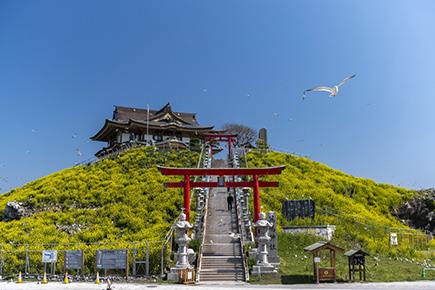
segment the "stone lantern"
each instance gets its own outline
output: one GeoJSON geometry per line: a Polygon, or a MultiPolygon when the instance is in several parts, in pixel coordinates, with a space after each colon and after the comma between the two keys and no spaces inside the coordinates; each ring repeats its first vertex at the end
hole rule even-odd
{"type": "Polygon", "coordinates": [[[186,215],[182,212],[179,217],[179,220],[174,226],[177,236],[174,241],[178,246],[178,253],[175,254],[176,262],[175,266],[170,269],[170,273],[168,273],[168,280],[179,280],[178,273],[178,269],[186,269],[191,267],[188,261],[188,257],[187,246],[191,239],[188,236],[188,230],[193,227],[186,219],[186,215]]]}
{"type": "Polygon", "coordinates": [[[258,243],[257,256],[257,263],[253,266],[252,275],[268,274],[271,273],[276,274],[277,272],[274,266],[269,263],[268,258],[267,244],[271,239],[268,234],[269,229],[273,225],[268,221],[266,219],[266,213],[260,212],[259,216],[259,220],[253,225],[257,230],[257,237],[255,237],[255,241],[258,243]]]}

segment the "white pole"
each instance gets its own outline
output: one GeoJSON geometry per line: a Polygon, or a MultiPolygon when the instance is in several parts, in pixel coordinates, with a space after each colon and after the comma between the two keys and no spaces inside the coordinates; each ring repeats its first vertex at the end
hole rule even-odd
{"type": "Polygon", "coordinates": [[[149,142],[148,138],[148,134],[149,120],[149,104],[147,104],[147,130],[146,135],[147,133],[146,142],[148,147],[148,140],[149,142]]]}

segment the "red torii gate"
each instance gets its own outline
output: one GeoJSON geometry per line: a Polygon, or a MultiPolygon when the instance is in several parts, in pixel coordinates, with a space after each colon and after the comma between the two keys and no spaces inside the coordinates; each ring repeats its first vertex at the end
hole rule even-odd
{"type": "MultiPolygon", "coordinates": [[[[236,141],[235,139],[237,136],[237,134],[206,134],[205,137],[205,141],[208,142],[210,141],[211,142],[214,140],[221,142],[228,142],[229,146],[229,154],[231,157],[231,144],[236,141]]],[[[213,149],[211,145],[210,146],[211,154],[210,154],[212,157],[213,153],[213,149]]]]}
{"type": "Polygon", "coordinates": [[[237,175],[235,176],[249,175],[253,175],[253,181],[247,182],[225,182],[225,187],[234,187],[238,188],[245,187],[253,187],[254,215],[254,223],[259,219],[260,208],[259,187],[276,187],[280,184],[277,182],[263,182],[258,180],[258,175],[275,175],[280,174],[285,167],[285,165],[281,166],[264,168],[173,168],[156,166],[163,175],[173,175],[184,176],[184,181],[182,182],[165,183],[164,186],[168,188],[184,188],[184,207],[187,221],[189,221],[190,205],[190,187],[220,187],[217,182],[190,182],[189,178],[191,175],[196,176],[222,176],[237,175]]]}

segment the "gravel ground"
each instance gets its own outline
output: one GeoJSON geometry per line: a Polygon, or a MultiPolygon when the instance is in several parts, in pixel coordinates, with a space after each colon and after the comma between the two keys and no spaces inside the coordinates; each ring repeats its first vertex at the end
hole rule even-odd
{"type": "MultiPolygon", "coordinates": [[[[115,290],[132,290],[147,289],[170,290],[193,288],[210,290],[239,289],[262,289],[266,290],[289,289],[295,290],[328,289],[383,289],[388,288],[396,290],[406,290],[410,289],[427,290],[431,290],[435,289],[435,281],[419,281],[415,282],[403,282],[381,283],[334,283],[309,284],[287,285],[253,285],[245,283],[204,283],[193,285],[169,284],[160,284],[156,283],[152,284],[122,283],[114,283],[112,289],[115,290]]],[[[83,282],[78,282],[66,284],[58,282],[50,282],[47,284],[41,284],[37,282],[24,282],[20,284],[13,282],[0,282],[0,290],[11,290],[20,289],[33,290],[37,289],[52,290],[59,290],[68,289],[73,290],[77,289],[84,290],[107,290],[107,283],[96,284],[83,282]]]]}

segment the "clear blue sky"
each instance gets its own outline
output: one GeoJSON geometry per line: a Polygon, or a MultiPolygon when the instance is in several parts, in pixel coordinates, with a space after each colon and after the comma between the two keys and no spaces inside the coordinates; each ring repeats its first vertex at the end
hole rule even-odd
{"type": "Polygon", "coordinates": [[[311,155],[312,159],[349,174],[409,188],[434,187],[435,141],[434,135],[435,33],[435,1],[429,1],[203,1],[16,1],[2,0],[0,4],[0,96],[1,102],[0,183],[1,193],[57,171],[73,166],[75,161],[85,161],[106,144],[97,142],[85,143],[103,126],[105,118],[112,118],[113,105],[160,109],[169,101],[175,111],[196,113],[200,125],[215,125],[218,129],[226,122],[241,123],[257,129],[267,128],[269,142],[272,146],[311,155]],[[309,92],[302,101],[303,90],[318,86],[333,86],[352,74],[358,75],[343,85],[335,98],[329,98],[327,92],[309,92]],[[85,155],[77,156],[77,148],[85,155]]]}

